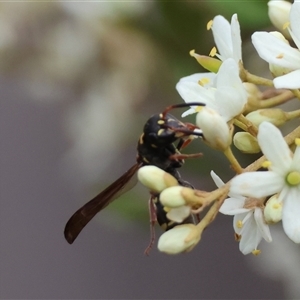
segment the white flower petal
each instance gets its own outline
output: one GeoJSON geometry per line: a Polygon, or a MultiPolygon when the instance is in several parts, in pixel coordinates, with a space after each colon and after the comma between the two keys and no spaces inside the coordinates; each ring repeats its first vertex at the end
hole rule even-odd
{"type": "Polygon", "coordinates": [[[257,228],[256,223],[253,217],[252,215],[252,217],[248,219],[246,223],[244,224],[242,229],[241,232],[241,240],[239,246],[241,252],[245,255],[250,253],[254,250],[258,248],[257,247],[262,238],[260,232],[257,228]]]}
{"type": "Polygon", "coordinates": [[[300,3],[299,1],[295,1],[292,6],[290,14],[290,19],[291,27],[293,34],[293,39],[298,48],[300,49],[300,3]]]}
{"type": "Polygon", "coordinates": [[[243,208],[245,202],[245,198],[243,199],[231,198],[227,198],[222,205],[219,210],[220,212],[226,215],[234,215],[244,213],[249,211],[249,209],[243,208]]]}
{"type": "Polygon", "coordinates": [[[214,182],[219,189],[221,187],[225,184],[218,175],[213,171],[211,171],[210,174],[214,182]]]}
{"type": "Polygon", "coordinates": [[[190,215],[191,211],[191,210],[190,206],[183,206],[176,208],[172,208],[166,215],[168,219],[177,223],[181,223],[184,220],[190,215]]]}
{"type": "Polygon", "coordinates": [[[281,133],[279,129],[271,123],[264,121],[259,126],[257,138],[262,151],[268,160],[272,162],[270,169],[280,173],[284,175],[289,169],[292,162],[291,152],[281,133]]]}
{"type": "Polygon", "coordinates": [[[182,113],[181,117],[185,117],[192,114],[196,113],[196,112],[195,108],[191,108],[189,109],[183,113],[182,113]]]}
{"type": "Polygon", "coordinates": [[[214,39],[222,60],[224,60],[228,58],[233,56],[232,46],[231,31],[230,25],[228,21],[222,16],[218,14],[213,20],[212,30],[214,39]]]}
{"type": "Polygon", "coordinates": [[[300,173],[300,146],[299,144],[296,148],[294,153],[292,166],[293,168],[298,170],[300,173]]]}
{"type": "Polygon", "coordinates": [[[271,242],[272,241],[272,237],[271,236],[269,226],[265,223],[262,209],[258,208],[255,208],[254,214],[254,218],[256,222],[258,230],[259,230],[262,236],[267,242],[271,242]]]}
{"type": "Polygon", "coordinates": [[[244,195],[242,196],[259,198],[267,196],[272,195],[280,191],[285,184],[284,178],[283,178],[274,172],[270,171],[258,171],[256,172],[249,172],[241,174],[233,178],[231,182],[230,193],[244,195]]]}
{"type": "Polygon", "coordinates": [[[240,30],[240,26],[237,15],[238,14],[234,14],[231,19],[231,31],[232,43],[233,57],[236,62],[239,62],[241,59],[242,61],[242,49],[241,47],[242,43],[240,30]]]}
{"type": "Polygon", "coordinates": [[[295,89],[299,89],[300,87],[300,69],[293,71],[285,75],[281,76],[278,77],[273,80],[274,84],[275,87],[278,88],[295,89]]]}
{"type": "Polygon", "coordinates": [[[252,214],[252,211],[243,213],[234,215],[233,222],[233,227],[236,234],[240,235],[241,233],[242,227],[240,226],[242,221],[245,219],[248,214],[252,214]]]}
{"type": "Polygon", "coordinates": [[[290,239],[296,243],[300,243],[300,190],[300,186],[290,188],[289,192],[287,196],[284,200],[283,206],[282,219],[283,227],[285,232],[290,239]]]}
{"type": "Polygon", "coordinates": [[[252,42],[258,53],[261,58],[270,63],[287,68],[290,68],[291,70],[295,70],[300,68],[300,53],[298,49],[293,48],[277,37],[269,33],[265,32],[255,32],[252,36],[252,42]]]}
{"type": "Polygon", "coordinates": [[[247,98],[245,93],[245,97],[240,94],[237,89],[235,89],[229,86],[224,86],[222,87],[217,89],[216,94],[216,106],[218,107],[218,111],[223,118],[227,122],[233,118],[234,117],[242,113],[244,109],[246,102],[247,98]]]}
{"type": "Polygon", "coordinates": [[[214,73],[209,72],[206,72],[202,73],[197,73],[187,76],[181,78],[180,81],[181,82],[189,81],[192,82],[197,83],[205,78],[205,79],[209,79],[206,82],[205,86],[207,87],[211,87],[212,86],[214,81],[216,77],[216,74],[214,73]]]}
{"type": "Polygon", "coordinates": [[[201,102],[205,104],[211,104],[214,100],[214,90],[210,88],[205,88],[203,87],[199,84],[195,82],[185,80],[181,80],[177,83],[176,88],[179,94],[186,103],[193,102],[201,102]]]}

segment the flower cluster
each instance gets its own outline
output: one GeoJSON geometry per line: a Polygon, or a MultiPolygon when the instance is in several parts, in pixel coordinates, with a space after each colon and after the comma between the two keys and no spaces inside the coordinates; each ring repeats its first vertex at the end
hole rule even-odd
{"type": "Polygon", "coordinates": [[[273,80],[268,79],[249,73],[244,67],[242,59],[242,44],[238,16],[234,13],[230,23],[222,16],[217,16],[206,26],[212,31],[216,46],[212,48],[209,56],[201,55],[192,50],[190,54],[209,72],[190,75],[180,79],[175,87],[186,104],[200,102],[206,106],[192,106],[181,117],[196,113],[195,125],[202,130],[204,142],[214,150],[222,151],[237,175],[225,184],[212,170],[210,175],[218,188],[213,191],[195,190],[179,182],[168,173],[155,167],[144,167],[139,170],[139,179],[150,191],[154,191],[165,211],[167,218],[174,226],[163,234],[158,241],[158,247],[160,251],[173,254],[189,251],[200,241],[203,230],[214,220],[218,213],[234,216],[233,225],[236,239],[243,254],[260,254],[258,246],[262,239],[268,242],[272,242],[270,227],[274,224],[282,221],[284,231],[293,243],[300,243],[300,109],[289,111],[277,106],[292,101],[299,106],[300,94],[300,2],[296,1],[292,4],[282,0],[268,2],[270,20],[282,32],[255,32],[252,36],[252,42],[259,56],[268,63],[273,80]],[[242,166],[231,150],[232,142],[237,149],[246,154],[262,152],[262,156],[246,167],[242,166]],[[288,128],[289,132],[285,137],[278,128],[291,120],[295,122],[288,128]],[[259,90],[258,85],[266,86],[263,92],[259,90]]]}

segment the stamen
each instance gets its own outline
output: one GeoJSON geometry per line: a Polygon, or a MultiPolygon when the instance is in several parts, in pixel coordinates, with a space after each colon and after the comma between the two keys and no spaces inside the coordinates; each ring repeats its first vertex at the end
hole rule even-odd
{"type": "Polygon", "coordinates": [[[257,256],[261,253],[261,250],[256,249],[252,251],[253,256],[254,255],[257,256]]]}
{"type": "Polygon", "coordinates": [[[237,228],[242,228],[243,227],[243,223],[242,220],[238,220],[236,224],[237,228]]]}
{"type": "Polygon", "coordinates": [[[213,20],[210,20],[207,24],[207,28],[206,26],[207,30],[210,30],[213,24],[213,20]]]}
{"type": "Polygon", "coordinates": [[[300,146],[300,138],[296,138],[295,141],[296,146],[300,146]]]}
{"type": "Polygon", "coordinates": [[[269,161],[265,161],[262,163],[262,167],[264,168],[268,168],[273,164],[269,161]]]}
{"type": "Polygon", "coordinates": [[[217,51],[216,47],[213,47],[210,52],[209,55],[209,56],[214,57],[216,55],[217,51]]]}

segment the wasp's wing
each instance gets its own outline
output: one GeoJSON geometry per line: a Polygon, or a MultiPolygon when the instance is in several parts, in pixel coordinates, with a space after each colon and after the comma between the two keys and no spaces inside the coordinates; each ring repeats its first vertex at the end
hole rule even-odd
{"type": "Polygon", "coordinates": [[[141,166],[141,164],[136,163],[125,173],[118,179],[99,194],[75,212],[69,220],[65,226],[64,235],[68,243],[72,244],[82,230],[93,217],[110,203],[124,193],[134,187],[137,181],[135,174],[141,166]]]}

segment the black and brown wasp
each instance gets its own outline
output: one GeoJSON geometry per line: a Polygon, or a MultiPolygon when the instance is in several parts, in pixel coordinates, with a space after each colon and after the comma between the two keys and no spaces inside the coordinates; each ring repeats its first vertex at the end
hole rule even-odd
{"type": "MultiPolygon", "coordinates": [[[[126,172],[119,178],[91,200],[76,211],[71,217],[65,226],[64,235],[68,243],[72,244],[82,230],[94,216],[109,204],[134,186],[131,182],[138,169],[146,165],[153,165],[169,173],[175,177],[180,185],[192,187],[188,182],[182,180],[177,169],[183,165],[185,158],[198,157],[202,154],[183,154],[179,152],[196,136],[202,136],[202,134],[195,125],[188,123],[183,123],[167,112],[175,108],[180,108],[188,106],[205,106],[201,103],[195,102],[168,106],[162,113],[151,116],[144,126],[143,132],[138,140],[136,163],[126,172]],[[177,147],[173,144],[178,140],[177,147]]],[[[156,195],[152,194],[149,201],[150,219],[152,224],[151,229],[156,221],[167,231],[180,223],[169,222],[166,213],[159,201],[159,194],[156,195]]],[[[154,239],[154,231],[151,230],[151,241],[149,246],[146,250],[146,254],[150,249],[154,239]]],[[[190,216],[180,224],[187,223],[192,223],[193,221],[190,216]]]]}

